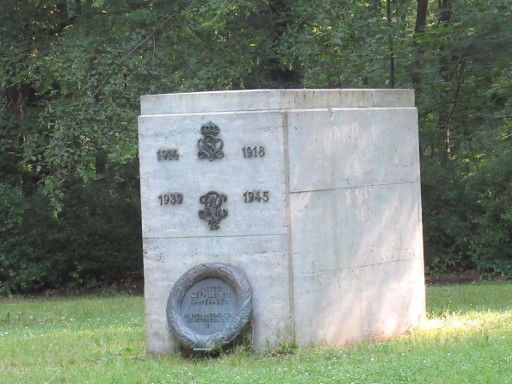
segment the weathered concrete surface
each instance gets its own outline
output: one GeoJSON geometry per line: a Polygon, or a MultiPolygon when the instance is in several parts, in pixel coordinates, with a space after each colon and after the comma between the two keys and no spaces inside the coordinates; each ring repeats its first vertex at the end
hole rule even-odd
{"type": "Polygon", "coordinates": [[[202,262],[221,262],[235,265],[245,272],[253,289],[253,341],[257,350],[295,339],[301,345],[321,344],[340,345],[395,336],[418,324],[425,314],[417,120],[413,91],[409,90],[255,90],[143,96],[141,100],[142,115],[139,119],[139,134],[144,252],[147,346],[149,352],[164,353],[176,350],[175,340],[169,330],[165,314],[166,302],[174,282],[189,268],[202,262]],[[229,196],[226,204],[229,214],[214,232],[198,217],[199,197],[211,189],[229,196]],[[219,125],[225,157],[211,162],[196,158],[201,125],[209,121],[219,125]],[[250,190],[270,191],[270,200],[265,203],[245,203],[242,194],[250,190]],[[161,193],[181,192],[184,197],[181,205],[161,206],[156,199],[161,193]],[[176,148],[181,156],[177,161],[158,162],[155,153],[161,148],[176,148]],[[241,150],[247,146],[265,146],[265,157],[244,159],[241,150]]]}
{"type": "Polygon", "coordinates": [[[289,90],[258,90],[236,91],[222,91],[152,95],[141,96],[141,115],[179,114],[215,112],[225,112],[275,110],[333,108],[363,108],[414,107],[414,90],[406,89],[310,89],[306,90],[296,89],[289,90]]]}
{"type": "Polygon", "coordinates": [[[233,236],[221,237],[175,238],[145,239],[144,250],[145,298],[146,331],[147,347],[149,352],[161,353],[175,350],[176,346],[174,337],[169,331],[165,312],[167,301],[172,287],[181,275],[193,266],[208,262],[221,262],[233,265],[244,271],[252,288],[253,296],[253,341],[256,348],[261,349],[274,345],[282,340],[289,340],[292,336],[291,320],[289,304],[287,235],[268,235],[266,236],[233,236]]]}
{"type": "Polygon", "coordinates": [[[143,116],[139,117],[139,155],[141,167],[140,178],[141,182],[143,233],[144,238],[251,235],[286,234],[285,213],[285,172],[283,158],[282,114],[278,112],[268,113],[251,113],[194,114],[143,116]],[[199,197],[210,190],[221,192],[227,195],[228,218],[221,223],[220,229],[213,233],[198,217],[197,211],[201,208],[199,197]],[[224,158],[215,161],[201,160],[197,158],[197,140],[201,138],[200,129],[202,125],[211,120],[221,128],[220,136],[224,142],[224,158]],[[254,189],[271,191],[271,197],[262,211],[261,204],[245,204],[242,196],[244,191],[254,189]],[[184,196],[183,204],[161,207],[156,196],[169,192],[181,192],[184,196]],[[243,159],[241,149],[247,146],[261,146],[265,146],[265,156],[261,158],[243,159]],[[167,161],[157,161],[156,152],[162,148],[177,148],[180,156],[179,160],[167,161]]]}
{"type": "Polygon", "coordinates": [[[333,108],[327,111],[314,111],[308,110],[292,111],[288,114],[290,166],[290,192],[296,192],[382,184],[419,182],[417,116],[416,108],[401,108],[345,109],[333,108]]]}

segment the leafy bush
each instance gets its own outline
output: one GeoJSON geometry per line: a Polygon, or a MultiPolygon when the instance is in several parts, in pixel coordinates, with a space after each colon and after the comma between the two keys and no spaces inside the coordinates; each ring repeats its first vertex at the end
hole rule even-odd
{"type": "Polygon", "coordinates": [[[72,186],[64,196],[60,212],[56,213],[52,210],[47,197],[39,192],[29,198],[23,198],[19,190],[3,186],[0,192],[2,211],[10,213],[4,217],[0,234],[0,293],[29,292],[48,289],[76,287],[95,287],[140,276],[142,261],[140,213],[136,163],[120,169],[111,170],[102,179],[72,186]]]}

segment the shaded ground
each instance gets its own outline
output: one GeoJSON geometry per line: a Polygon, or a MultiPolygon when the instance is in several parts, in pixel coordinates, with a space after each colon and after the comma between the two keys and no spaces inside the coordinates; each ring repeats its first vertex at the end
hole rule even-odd
{"type": "Polygon", "coordinates": [[[497,274],[487,274],[482,277],[476,271],[472,270],[463,270],[461,271],[449,271],[443,272],[439,274],[433,275],[426,275],[425,279],[427,284],[444,285],[451,284],[468,283],[484,281],[493,281],[497,282],[502,281],[507,281],[507,278],[501,275],[497,274]]]}

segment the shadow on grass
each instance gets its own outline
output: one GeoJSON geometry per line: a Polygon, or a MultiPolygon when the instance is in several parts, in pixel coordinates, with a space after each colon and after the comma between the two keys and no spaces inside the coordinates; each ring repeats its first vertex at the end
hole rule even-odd
{"type": "Polygon", "coordinates": [[[466,313],[496,311],[502,312],[512,309],[512,286],[511,282],[485,282],[487,283],[460,284],[441,286],[427,286],[427,312],[429,318],[442,316],[447,313],[465,314],[466,313]]]}

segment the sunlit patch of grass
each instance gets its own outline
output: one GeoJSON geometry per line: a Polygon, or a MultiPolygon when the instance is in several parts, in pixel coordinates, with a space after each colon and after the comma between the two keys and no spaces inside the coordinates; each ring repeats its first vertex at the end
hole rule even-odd
{"type": "Polygon", "coordinates": [[[0,299],[0,383],[276,383],[512,383],[512,283],[489,283],[435,287],[429,287],[427,291],[429,317],[423,326],[391,341],[375,344],[365,344],[339,350],[330,348],[295,348],[287,353],[254,353],[245,348],[237,348],[234,353],[224,354],[217,358],[187,359],[177,356],[150,356],[145,353],[143,321],[143,298],[128,296],[30,300],[24,299],[0,299]]]}

